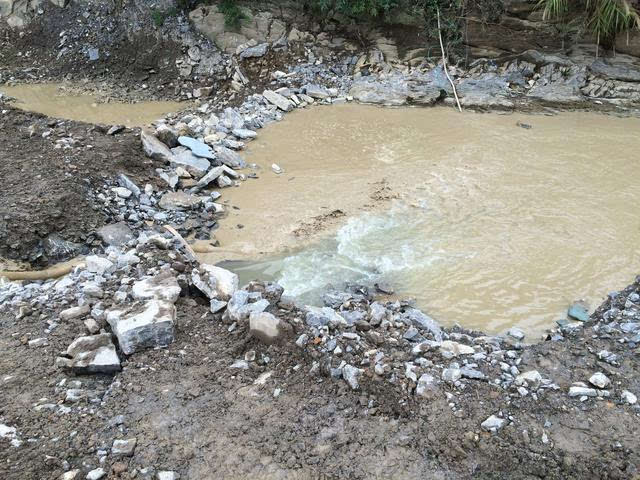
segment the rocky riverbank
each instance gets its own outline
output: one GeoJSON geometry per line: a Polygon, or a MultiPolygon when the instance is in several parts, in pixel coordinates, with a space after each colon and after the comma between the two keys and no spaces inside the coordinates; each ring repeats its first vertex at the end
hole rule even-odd
{"type": "MultiPolygon", "coordinates": [[[[296,306],[277,284],[256,281],[242,287],[232,272],[198,262],[184,238],[202,240],[217,249],[214,229],[225,213],[224,188],[250,188],[244,181],[261,173],[241,156],[243,148],[266,125],[299,108],[355,101],[390,106],[452,104],[452,93],[441,66],[422,57],[394,56],[393,44],[378,41],[360,52],[336,31],[329,34],[277,23],[272,17],[261,30],[218,48],[180,16],[168,20],[159,33],[164,42],[147,50],[151,36],[131,42],[128,28],[151,25],[143,14],[100,33],[112,11],[99,3],[72,3],[66,10],[43,3],[46,15],[21,32],[4,31],[0,74],[3,82],[90,78],[82,89],[103,91],[105,98],[195,98],[195,106],[138,131],[114,125],[98,126],[38,116],[2,103],[0,150],[4,187],[1,194],[0,254],[38,266],[86,253],[85,262],[62,279],[0,283],[0,438],[1,478],[273,478],[633,478],[638,475],[638,345],[640,341],[640,281],[614,293],[588,319],[578,307],[538,344],[527,345],[517,329],[504,338],[458,328],[444,328],[410,302],[389,300],[387,289],[356,285],[326,293],[323,307],[296,306]],[[36,36],[57,39],[55,48],[37,48],[36,36]]],[[[640,69],[632,56],[597,61],[576,50],[568,56],[529,51],[500,61],[481,60],[452,72],[464,108],[552,112],[558,108],[583,108],[635,116],[640,96],[640,69]]],[[[202,18],[217,19],[210,10],[202,18]]]]}

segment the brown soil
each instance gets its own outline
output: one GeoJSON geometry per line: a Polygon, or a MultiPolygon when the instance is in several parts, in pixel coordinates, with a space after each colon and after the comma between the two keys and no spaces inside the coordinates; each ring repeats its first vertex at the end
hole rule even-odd
{"type": "Polygon", "coordinates": [[[142,185],[152,180],[153,166],[151,161],[145,157],[136,131],[127,129],[114,136],[105,134],[108,128],[64,120],[58,120],[19,110],[3,104],[4,113],[0,117],[0,178],[4,179],[0,193],[0,256],[28,262],[34,265],[44,265],[48,263],[42,243],[51,233],[59,234],[64,240],[83,243],[90,242],[92,232],[104,225],[107,219],[99,206],[92,204],[87,194],[91,186],[98,187],[119,173],[124,173],[142,185]],[[70,148],[55,148],[67,144],[70,148]],[[45,131],[51,133],[44,138],[45,131]]]}

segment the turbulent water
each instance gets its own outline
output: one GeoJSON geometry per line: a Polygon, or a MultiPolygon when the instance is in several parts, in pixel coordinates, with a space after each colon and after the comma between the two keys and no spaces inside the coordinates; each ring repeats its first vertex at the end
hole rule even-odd
{"type": "Polygon", "coordinates": [[[328,283],[339,287],[344,281],[372,283],[381,279],[393,285],[399,297],[415,297],[418,305],[446,324],[456,323],[497,333],[515,324],[536,334],[564,315],[570,302],[584,297],[594,306],[610,291],[625,286],[640,270],[639,162],[636,152],[640,151],[640,121],[589,114],[565,114],[553,117],[480,114],[460,115],[451,110],[381,109],[349,106],[309,111],[267,129],[252,149],[248,160],[269,165],[276,159],[285,168],[291,181],[266,174],[249,188],[241,187],[225,196],[241,208],[233,215],[247,227],[237,231],[245,244],[278,243],[282,223],[286,225],[307,209],[341,207],[348,213],[343,225],[310,244],[285,243],[290,253],[271,255],[254,262],[233,264],[244,280],[265,275],[280,281],[288,293],[305,302],[317,302],[328,283]],[[363,206],[361,185],[373,185],[383,177],[399,199],[363,206]],[[252,213],[263,212],[261,221],[252,222],[252,213]],[[531,130],[518,127],[518,120],[532,125],[531,130]]]}

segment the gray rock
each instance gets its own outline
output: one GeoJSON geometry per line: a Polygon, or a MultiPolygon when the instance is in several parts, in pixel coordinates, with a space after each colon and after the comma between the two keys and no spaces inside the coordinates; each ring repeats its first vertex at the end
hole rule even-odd
{"type": "Polygon", "coordinates": [[[363,370],[348,364],[342,368],[342,376],[349,386],[354,390],[359,389],[359,383],[358,378],[363,374],[363,370]]]}
{"type": "Polygon", "coordinates": [[[77,374],[84,374],[103,373],[110,374],[121,370],[120,361],[109,333],[80,337],[75,340],[70,344],[65,353],[66,357],[59,357],[56,361],[56,365],[62,368],[69,369],[77,374]]]}
{"type": "Polygon", "coordinates": [[[274,105],[280,109],[286,112],[291,111],[294,107],[292,102],[283,96],[273,91],[269,90],[265,90],[263,93],[263,97],[270,103],[274,105]]]}
{"type": "Polygon", "coordinates": [[[282,320],[267,312],[252,312],[249,317],[250,335],[261,340],[265,344],[269,345],[283,341],[286,336],[291,330],[288,324],[282,320]]]}
{"type": "Polygon", "coordinates": [[[166,182],[171,189],[175,190],[176,187],[179,181],[179,176],[175,172],[171,171],[172,172],[167,172],[161,169],[156,169],[156,171],[162,180],[166,182]]]}
{"type": "Polygon", "coordinates": [[[486,431],[495,432],[503,428],[507,421],[508,420],[495,416],[497,415],[492,415],[485,420],[485,421],[481,423],[481,428],[486,431]]]}
{"type": "Polygon", "coordinates": [[[370,311],[370,325],[376,326],[380,324],[382,320],[386,318],[387,314],[386,308],[378,302],[374,302],[369,305],[370,311]]]}
{"type": "Polygon", "coordinates": [[[131,192],[135,197],[139,197],[141,193],[140,188],[130,179],[124,174],[120,173],[117,177],[118,182],[121,187],[125,188],[131,192]]]}
{"type": "Polygon", "coordinates": [[[525,336],[524,332],[518,328],[514,327],[513,327],[508,330],[507,334],[513,338],[519,341],[524,340],[525,336]]]}
{"type": "Polygon", "coordinates": [[[238,289],[239,280],[236,274],[220,267],[207,264],[200,264],[199,267],[192,270],[192,280],[195,286],[210,299],[216,299],[225,301],[229,300],[238,289]]]}
{"type": "Polygon", "coordinates": [[[160,208],[167,210],[190,210],[200,205],[203,199],[197,196],[188,194],[181,191],[176,192],[169,192],[163,195],[160,200],[159,203],[160,208]]]}
{"type": "Polygon", "coordinates": [[[99,60],[100,56],[99,53],[99,49],[95,48],[89,48],[87,52],[87,54],[90,62],[91,61],[95,61],[99,60]]]}
{"type": "Polygon", "coordinates": [[[346,326],[347,324],[346,320],[331,308],[327,307],[321,307],[305,306],[306,314],[306,325],[313,327],[318,327],[327,326],[334,327],[342,325],[342,326],[346,326]]]}
{"type": "Polygon", "coordinates": [[[126,222],[119,222],[114,224],[104,226],[97,230],[97,235],[106,245],[115,246],[120,246],[129,242],[136,238],[126,222]]]}
{"type": "Polygon", "coordinates": [[[246,167],[246,163],[239,154],[228,148],[221,146],[216,148],[216,151],[218,159],[221,163],[233,169],[241,169],[246,167]]]}
{"type": "Polygon", "coordinates": [[[170,148],[178,147],[178,135],[176,131],[170,127],[162,123],[156,130],[156,137],[166,145],[170,148]]]}
{"type": "Polygon", "coordinates": [[[176,278],[169,272],[164,272],[160,274],[138,281],[133,284],[131,293],[134,299],[139,300],[145,300],[154,299],[163,300],[171,303],[175,303],[179,297],[181,289],[176,278]]]}
{"type": "Polygon", "coordinates": [[[198,140],[191,137],[184,136],[180,136],[178,139],[179,144],[183,145],[191,150],[193,154],[199,157],[215,160],[215,156],[208,145],[198,140]]]}
{"type": "Polygon", "coordinates": [[[67,321],[86,316],[90,311],[90,305],[84,305],[82,306],[70,307],[60,312],[59,318],[63,321],[67,321]]]}
{"type": "Polygon", "coordinates": [[[640,82],[640,66],[628,63],[619,62],[612,65],[610,61],[603,59],[597,59],[589,67],[592,72],[608,79],[618,80],[628,82],[640,82]]]}
{"type": "Polygon", "coordinates": [[[144,151],[147,156],[155,160],[162,161],[168,163],[173,160],[173,154],[165,144],[155,137],[153,133],[147,130],[143,129],[141,131],[141,139],[144,151]]]}
{"type": "Polygon", "coordinates": [[[87,480],[99,480],[106,476],[106,472],[101,468],[99,468],[89,471],[86,477],[87,480]]]}
{"type": "Polygon", "coordinates": [[[247,139],[252,139],[257,137],[257,133],[255,131],[248,129],[234,129],[233,131],[232,129],[232,134],[238,138],[246,140],[247,139]]]}
{"type": "Polygon", "coordinates": [[[112,310],[107,312],[106,318],[118,340],[121,349],[127,356],[142,349],[168,345],[174,341],[174,325],[176,314],[175,306],[171,302],[153,299],[143,303],[134,303],[132,307],[125,310],[112,310]]]}
{"type": "Polygon", "coordinates": [[[111,454],[115,456],[122,456],[129,457],[133,456],[134,451],[137,443],[137,438],[132,438],[130,439],[114,440],[111,450],[111,454]]]}
{"type": "Polygon", "coordinates": [[[325,99],[330,97],[329,92],[323,87],[318,85],[312,84],[308,84],[303,87],[304,92],[310,97],[316,99],[325,99]]]}
{"type": "Polygon", "coordinates": [[[214,299],[210,299],[210,309],[211,313],[218,313],[223,310],[227,306],[227,302],[214,299]]]}
{"type": "Polygon", "coordinates": [[[537,390],[541,384],[543,379],[540,373],[536,370],[532,370],[523,373],[517,376],[515,380],[516,385],[520,386],[525,385],[529,387],[534,390],[537,390]]]}
{"type": "Polygon", "coordinates": [[[173,471],[160,471],[158,472],[157,473],[157,480],[179,480],[180,476],[179,474],[173,471]]]}
{"type": "Polygon", "coordinates": [[[582,322],[587,322],[589,318],[588,310],[589,310],[588,306],[585,302],[579,301],[580,302],[575,302],[570,306],[568,310],[568,314],[570,317],[582,322]]]}
{"type": "Polygon", "coordinates": [[[454,383],[459,380],[462,376],[462,373],[460,369],[456,368],[447,368],[443,370],[442,375],[442,380],[450,383],[454,383]]]}
{"type": "Polygon", "coordinates": [[[595,389],[582,386],[572,386],[569,390],[569,397],[580,397],[584,396],[589,397],[595,397],[598,395],[595,389]]]}
{"type": "Polygon", "coordinates": [[[251,297],[250,293],[244,290],[237,290],[232,296],[228,303],[224,318],[236,322],[246,321],[252,313],[260,313],[265,311],[269,306],[269,302],[265,299],[260,299],[252,303],[248,303],[251,297]]]}
{"type": "Polygon", "coordinates": [[[432,333],[436,341],[442,341],[442,332],[440,327],[437,322],[430,317],[419,310],[411,308],[406,310],[402,316],[402,319],[418,328],[428,331],[432,333]]]}
{"type": "Polygon", "coordinates": [[[175,167],[182,166],[187,172],[196,178],[199,178],[206,174],[211,165],[210,161],[206,158],[203,158],[195,155],[192,151],[185,147],[176,147],[171,150],[174,156],[170,166],[175,167]]]}
{"type": "Polygon", "coordinates": [[[462,377],[470,379],[479,380],[484,380],[486,377],[484,373],[476,369],[468,367],[464,367],[460,369],[461,375],[462,377]]]}
{"type": "Polygon", "coordinates": [[[222,117],[222,121],[225,127],[232,130],[235,129],[240,129],[244,128],[245,121],[241,115],[234,109],[228,106],[224,111],[222,117]]]}
{"type": "Polygon", "coordinates": [[[269,45],[268,43],[263,43],[246,49],[240,53],[240,58],[255,58],[264,56],[267,53],[269,45]]]}

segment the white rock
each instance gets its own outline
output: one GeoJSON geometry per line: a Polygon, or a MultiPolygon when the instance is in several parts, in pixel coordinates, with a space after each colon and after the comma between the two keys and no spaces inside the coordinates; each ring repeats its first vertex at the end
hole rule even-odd
{"type": "Polygon", "coordinates": [[[517,376],[515,381],[516,385],[522,386],[526,384],[528,386],[536,390],[540,385],[542,381],[542,377],[540,373],[536,370],[532,370],[523,373],[517,376]]]}
{"type": "Polygon", "coordinates": [[[274,173],[278,174],[282,174],[283,173],[283,169],[278,165],[274,163],[271,167],[274,173]]]}
{"type": "Polygon", "coordinates": [[[112,190],[117,196],[124,199],[128,199],[132,194],[132,192],[128,189],[124,187],[116,187],[112,188],[112,190]]]}
{"type": "Polygon", "coordinates": [[[448,353],[454,356],[463,355],[470,355],[476,352],[474,349],[475,348],[453,341],[446,340],[441,342],[440,347],[440,353],[448,353]]]}
{"type": "Polygon", "coordinates": [[[192,280],[195,286],[210,299],[216,299],[225,301],[229,300],[238,288],[239,279],[236,274],[227,270],[216,266],[205,264],[201,264],[199,268],[192,271],[192,280]]]}
{"type": "Polygon", "coordinates": [[[56,365],[63,368],[67,368],[78,374],[107,373],[114,373],[121,370],[120,361],[109,333],[96,335],[79,337],[70,344],[66,351],[67,358],[63,357],[56,358],[56,365]]]}
{"type": "Polygon", "coordinates": [[[169,272],[164,272],[158,275],[144,279],[133,284],[132,289],[132,295],[134,299],[142,300],[153,299],[163,300],[171,303],[175,303],[180,295],[181,289],[175,277],[169,272]]]}
{"type": "Polygon", "coordinates": [[[632,393],[632,392],[626,390],[622,392],[621,397],[622,401],[627,403],[628,404],[633,405],[637,403],[637,396],[632,393]]]}
{"type": "Polygon", "coordinates": [[[589,382],[593,385],[600,389],[604,389],[605,388],[610,384],[610,380],[609,379],[606,375],[601,372],[597,372],[590,377],[589,382]]]}
{"type": "Polygon", "coordinates": [[[101,275],[107,272],[111,271],[114,266],[113,262],[106,258],[93,255],[85,257],[86,267],[87,271],[101,275]]]}
{"type": "Polygon", "coordinates": [[[492,431],[494,432],[501,429],[506,423],[506,420],[498,417],[494,415],[492,415],[485,420],[485,421],[481,423],[481,427],[486,431],[492,431]]]}
{"type": "Polygon", "coordinates": [[[87,480],[98,480],[104,477],[105,477],[106,473],[102,468],[98,468],[89,472],[86,477],[87,480]]]}
{"type": "Polygon", "coordinates": [[[76,469],[77,470],[71,470],[64,473],[58,478],[61,480],[75,480],[78,476],[80,474],[80,470],[76,469]]]}
{"type": "Polygon", "coordinates": [[[518,328],[514,327],[513,327],[509,329],[508,334],[510,336],[515,339],[519,341],[524,340],[525,336],[524,332],[518,328]]]}
{"type": "Polygon", "coordinates": [[[426,374],[422,374],[418,380],[416,388],[416,395],[421,396],[427,396],[428,392],[434,389],[436,383],[436,379],[432,375],[424,373],[426,374]]]}
{"type": "Polygon", "coordinates": [[[158,472],[157,473],[157,480],[177,480],[181,477],[180,476],[179,474],[173,471],[160,471],[158,472]]]}
{"type": "Polygon", "coordinates": [[[343,367],[342,371],[342,375],[344,379],[347,383],[353,390],[358,390],[359,386],[358,378],[363,374],[363,370],[348,364],[343,367]]]}
{"type": "Polygon", "coordinates": [[[588,397],[597,397],[597,391],[591,388],[578,386],[572,386],[569,390],[569,397],[581,397],[583,396],[588,397]]]}
{"type": "Polygon", "coordinates": [[[294,106],[292,102],[283,96],[273,91],[269,90],[265,90],[263,93],[263,97],[270,103],[276,106],[281,110],[287,112],[294,108],[294,106]]]}

